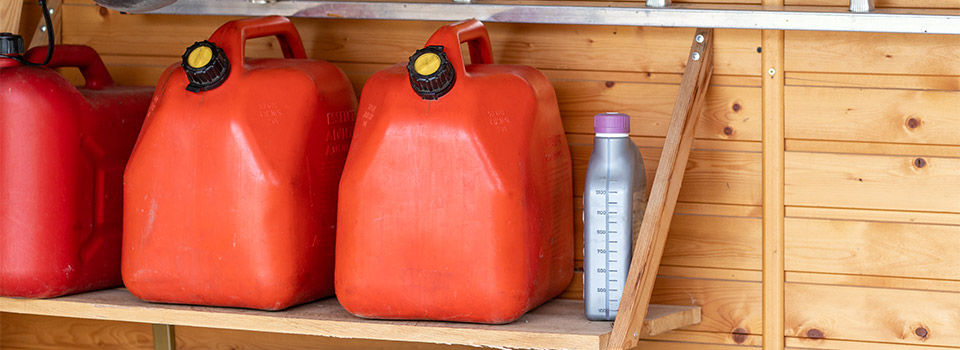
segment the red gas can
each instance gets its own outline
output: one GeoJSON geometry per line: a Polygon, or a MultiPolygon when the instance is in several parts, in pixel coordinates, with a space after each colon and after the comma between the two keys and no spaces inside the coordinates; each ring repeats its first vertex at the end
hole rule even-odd
{"type": "Polygon", "coordinates": [[[124,198],[123,281],[135,296],[151,301],[269,309],[281,309],[332,294],[337,187],[351,137],[356,106],[355,94],[346,75],[331,63],[308,60],[296,28],[284,17],[268,17],[227,22],[206,41],[196,43],[183,55],[183,63],[171,66],[163,75],[142,132],[125,173],[124,198]],[[286,58],[244,59],[244,42],[250,38],[277,35],[286,58]]]}
{"type": "Polygon", "coordinates": [[[371,76],[362,92],[356,131],[340,186],[336,273],[336,291],[341,304],[354,315],[372,318],[440,320],[506,324],[522,314],[562,292],[571,280],[573,268],[572,174],[571,160],[553,88],[546,77],[530,66],[494,65],[488,35],[480,21],[472,20],[443,27],[405,64],[399,64],[371,76]],[[472,64],[465,66],[460,51],[461,42],[468,42],[472,64]]]}
{"type": "MultiPolygon", "coordinates": [[[[123,168],[139,132],[153,89],[148,87],[115,87],[101,59],[93,49],[85,46],[59,45],[47,67],[25,66],[10,58],[0,57],[0,296],[51,297],[120,285],[121,220],[122,206],[121,188],[123,168]],[[86,82],[84,87],[75,88],[51,67],[79,67],[86,82]]],[[[32,49],[23,57],[31,62],[40,62],[47,56],[47,47],[32,49]]],[[[16,46],[21,39],[8,34],[0,38],[16,46]]]]}

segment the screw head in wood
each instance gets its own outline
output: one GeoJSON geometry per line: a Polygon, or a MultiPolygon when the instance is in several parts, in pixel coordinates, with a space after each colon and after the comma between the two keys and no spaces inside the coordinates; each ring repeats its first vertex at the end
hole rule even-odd
{"type": "Polygon", "coordinates": [[[700,60],[701,56],[702,55],[698,52],[694,52],[692,55],[691,59],[695,61],[696,61],[700,60]]]}
{"type": "Polygon", "coordinates": [[[703,43],[704,41],[704,36],[700,34],[698,34],[695,38],[696,42],[699,43],[703,43]]]}

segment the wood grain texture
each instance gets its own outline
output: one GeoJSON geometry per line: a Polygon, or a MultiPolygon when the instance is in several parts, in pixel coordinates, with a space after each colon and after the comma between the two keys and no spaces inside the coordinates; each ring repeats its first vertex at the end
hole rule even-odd
{"type": "Polygon", "coordinates": [[[740,330],[729,332],[710,332],[677,330],[674,331],[651,337],[644,337],[645,340],[656,340],[691,343],[699,343],[705,346],[710,346],[707,344],[718,344],[761,347],[762,335],[745,334],[740,330]]]}
{"type": "MultiPolygon", "coordinates": [[[[277,312],[241,309],[149,303],[139,300],[124,289],[110,289],[50,299],[24,299],[0,297],[0,312],[94,319],[198,327],[208,327],[238,330],[377,340],[469,345],[473,346],[600,349],[611,329],[609,322],[590,322],[583,317],[583,302],[556,300],[548,302],[523,316],[520,320],[504,325],[489,325],[443,322],[369,320],[349,315],[333,297],[277,312]]],[[[644,320],[645,334],[651,334],[692,324],[699,318],[700,308],[694,305],[664,306],[650,305],[650,318],[644,320]]]]}
{"type": "Polygon", "coordinates": [[[23,0],[0,0],[0,32],[9,32],[18,33],[20,30],[20,20],[23,7],[23,0]]]}
{"type": "Polygon", "coordinates": [[[888,143],[853,141],[835,141],[813,140],[790,139],[786,141],[786,151],[821,153],[861,154],[872,155],[926,156],[953,158],[960,158],[960,145],[933,145],[888,143]]]}
{"type": "Polygon", "coordinates": [[[95,349],[132,350],[148,350],[153,349],[151,325],[147,324],[99,320],[92,320],[10,313],[0,313],[0,349],[47,350],[91,350],[95,349]]]}
{"type": "Polygon", "coordinates": [[[955,293],[960,291],[960,281],[954,280],[939,280],[908,277],[875,276],[863,275],[844,275],[828,273],[786,271],[786,282],[814,284],[837,285],[864,287],[887,289],[903,289],[925,291],[934,291],[955,293]]]}
{"type": "Polygon", "coordinates": [[[932,225],[828,219],[787,218],[786,222],[785,257],[787,270],[883,276],[960,280],[960,226],[950,225],[932,225]]]}
{"type": "MultiPolygon", "coordinates": [[[[767,71],[763,81],[763,218],[762,226],[763,310],[764,333],[763,344],[765,349],[780,349],[784,348],[783,329],[784,235],[783,213],[784,209],[784,112],[785,108],[784,71],[784,32],[764,30],[762,34],[763,52],[763,67],[767,71]]],[[[782,1],[767,1],[773,5],[782,4],[782,1]]]]}
{"type": "Polygon", "coordinates": [[[791,337],[880,342],[884,343],[955,346],[960,342],[960,291],[951,293],[910,290],[869,288],[829,285],[787,283],[785,287],[785,334],[791,337]]]}
{"type": "MultiPolygon", "coordinates": [[[[671,226],[661,262],[661,265],[731,269],[761,269],[761,219],[758,214],[751,216],[751,211],[759,208],[752,207],[706,204],[678,203],[671,226]]],[[[582,217],[582,197],[574,197],[574,208],[575,256],[576,262],[575,267],[582,267],[583,226],[582,217]]],[[[576,293],[575,298],[580,299],[580,295],[576,293]]]]}
{"type": "MultiPolygon", "coordinates": [[[[584,70],[681,73],[686,63],[687,41],[695,32],[690,28],[661,28],[488,23],[496,63],[523,64],[545,69],[584,70]]],[[[64,22],[64,42],[90,45],[105,55],[135,54],[146,56],[178,56],[194,41],[205,39],[221,24],[233,18],[216,16],[196,16],[187,21],[182,17],[158,15],[125,15],[93,6],[67,5],[65,9],[68,20],[64,22]]],[[[369,63],[388,63],[405,62],[411,53],[422,46],[442,22],[328,19],[294,19],[303,39],[308,56],[324,60],[369,63]]],[[[717,74],[756,75],[760,57],[756,49],[759,45],[759,31],[743,30],[721,30],[716,33],[717,74]]],[[[274,39],[264,38],[247,41],[247,55],[280,57],[279,48],[274,39]]]]}
{"type": "Polygon", "coordinates": [[[897,75],[872,75],[841,73],[793,72],[786,72],[785,78],[785,84],[789,86],[843,87],[905,89],[943,91],[953,91],[960,90],[960,76],[897,75]]]}
{"type": "MultiPolygon", "coordinates": [[[[762,335],[762,316],[761,285],[758,273],[735,270],[694,268],[663,266],[656,282],[651,302],[666,305],[678,305],[701,306],[702,321],[698,324],[681,329],[687,331],[717,333],[732,336],[734,332],[749,335],[762,335]]],[[[578,272],[574,277],[575,287],[570,289],[582,290],[582,277],[578,272]]]]}
{"type": "Polygon", "coordinates": [[[808,350],[819,349],[842,350],[933,350],[956,349],[956,347],[949,347],[897,344],[893,344],[873,342],[865,342],[823,339],[815,339],[805,338],[789,337],[786,339],[787,349],[794,350],[808,350]]]}
{"type": "MultiPolygon", "coordinates": [[[[638,136],[666,136],[671,111],[679,89],[678,85],[623,83],[609,81],[556,81],[552,83],[557,93],[565,130],[575,133],[593,133],[593,116],[600,111],[617,111],[631,116],[631,134],[638,136]]],[[[699,138],[723,140],[741,140],[760,141],[761,114],[760,89],[748,87],[712,87],[707,93],[704,111],[700,118],[695,136],[699,138]]]]}
{"type": "Polygon", "coordinates": [[[954,60],[960,53],[960,36],[916,34],[896,34],[837,32],[789,31],[785,34],[785,67],[786,71],[885,74],[930,75],[960,75],[960,66],[942,63],[954,60]]]}
{"type": "MultiPolygon", "coordinates": [[[[679,195],[679,201],[718,204],[760,205],[762,201],[761,180],[761,154],[754,151],[746,152],[696,148],[690,154],[679,195]]],[[[581,196],[584,186],[586,168],[592,149],[593,137],[588,135],[567,135],[573,160],[574,182],[574,196],[581,196]]],[[[660,163],[662,139],[644,139],[634,137],[634,142],[638,144],[646,170],[647,186],[651,188],[660,163]]]]}
{"type": "Polygon", "coordinates": [[[673,112],[657,170],[650,188],[650,195],[633,254],[622,297],[616,320],[607,344],[609,349],[624,349],[636,346],[641,332],[641,326],[649,305],[668,232],[683,181],[688,158],[694,144],[694,132],[702,110],[713,72],[713,29],[698,29],[688,54],[689,58],[673,112]]]}
{"type": "Polygon", "coordinates": [[[960,212],[960,181],[957,175],[960,171],[960,158],[885,156],[849,154],[786,152],[785,161],[785,201],[787,205],[922,211],[947,212],[960,212]]]}
{"type": "Polygon", "coordinates": [[[785,113],[785,134],[787,138],[930,144],[960,144],[960,115],[960,92],[946,91],[906,90],[791,86],[786,88],[785,113]]]}

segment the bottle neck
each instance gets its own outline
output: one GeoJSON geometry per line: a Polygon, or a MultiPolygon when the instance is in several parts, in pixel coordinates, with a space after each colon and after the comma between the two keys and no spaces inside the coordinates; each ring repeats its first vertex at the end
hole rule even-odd
{"type": "Polygon", "coordinates": [[[596,132],[595,137],[602,138],[625,138],[629,137],[629,134],[625,133],[597,133],[596,132]]]}

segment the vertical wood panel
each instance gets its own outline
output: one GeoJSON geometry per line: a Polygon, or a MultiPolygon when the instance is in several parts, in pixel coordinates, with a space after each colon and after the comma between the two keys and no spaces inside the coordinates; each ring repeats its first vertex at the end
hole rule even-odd
{"type": "Polygon", "coordinates": [[[0,0],[0,32],[10,32],[17,33],[20,29],[20,19],[23,6],[23,0],[0,0]]]}
{"type": "Polygon", "coordinates": [[[784,135],[783,105],[784,97],[784,31],[762,31],[763,53],[763,164],[763,294],[764,350],[779,350],[784,348],[783,316],[784,304],[783,295],[784,269],[783,250],[783,215],[784,193],[783,189],[784,135]]]}

